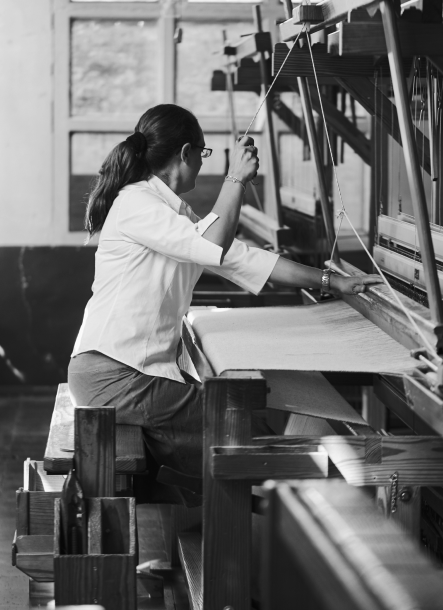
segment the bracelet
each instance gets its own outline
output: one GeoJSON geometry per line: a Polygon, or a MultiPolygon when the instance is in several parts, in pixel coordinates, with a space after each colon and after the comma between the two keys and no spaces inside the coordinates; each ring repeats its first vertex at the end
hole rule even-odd
{"type": "Polygon", "coordinates": [[[323,270],[321,280],[321,295],[330,293],[330,279],[332,270],[329,268],[327,268],[323,270]]]}
{"type": "Polygon", "coordinates": [[[225,178],[225,181],[231,181],[234,183],[239,183],[242,187],[245,193],[246,190],[246,187],[244,183],[240,180],[231,175],[227,175],[225,178]]]}

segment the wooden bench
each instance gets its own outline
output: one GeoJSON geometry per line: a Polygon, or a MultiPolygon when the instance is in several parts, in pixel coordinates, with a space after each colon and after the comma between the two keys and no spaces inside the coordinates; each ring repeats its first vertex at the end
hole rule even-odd
{"type": "MultiPolygon", "coordinates": [[[[67,474],[72,467],[74,451],[74,406],[71,400],[67,383],[59,384],[44,457],[44,468],[48,474],[67,474]]],[[[138,426],[116,424],[116,490],[127,493],[131,488],[131,475],[136,474],[146,473],[146,459],[142,428],[138,426]]]]}
{"type": "Polygon", "coordinates": [[[267,506],[263,542],[263,610],[292,610],[294,604],[306,610],[404,610],[408,608],[438,610],[442,607],[443,587],[441,572],[420,549],[417,543],[408,537],[396,524],[377,513],[372,501],[366,494],[342,481],[289,481],[282,483],[270,481],[266,484],[267,506]]]}

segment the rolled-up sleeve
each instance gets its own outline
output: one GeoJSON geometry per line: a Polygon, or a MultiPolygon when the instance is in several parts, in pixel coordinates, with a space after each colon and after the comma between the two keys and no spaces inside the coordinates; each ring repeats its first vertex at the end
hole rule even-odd
{"type": "Polygon", "coordinates": [[[205,265],[205,267],[222,276],[232,281],[241,287],[255,294],[259,293],[270,276],[280,255],[254,247],[250,247],[240,240],[234,239],[233,243],[226,255],[221,266],[214,267],[205,265]]]}
{"type": "Polygon", "coordinates": [[[216,268],[220,266],[223,251],[221,247],[204,238],[202,233],[218,218],[216,214],[211,215],[215,218],[204,219],[196,223],[192,222],[187,216],[178,214],[173,210],[159,197],[154,194],[140,192],[127,192],[121,201],[117,217],[117,229],[124,238],[149,248],[179,262],[193,262],[200,265],[216,268]]]}

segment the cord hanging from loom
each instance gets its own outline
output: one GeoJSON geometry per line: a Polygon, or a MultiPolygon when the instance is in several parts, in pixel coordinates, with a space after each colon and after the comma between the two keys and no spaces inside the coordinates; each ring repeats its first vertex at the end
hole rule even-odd
{"type": "Polygon", "coordinates": [[[329,152],[331,157],[335,180],[337,185],[341,205],[341,209],[338,214],[340,221],[334,242],[331,254],[331,262],[335,250],[344,217],[346,218],[350,226],[363,248],[400,307],[422,340],[428,351],[438,358],[436,351],[432,346],[424,335],[407,309],[404,305],[395,291],[391,286],[377,263],[365,245],[357,231],[353,225],[346,211],[344,204],[336,168],[334,164],[334,159],[325,116],[315,65],[311,44],[309,32],[307,32],[306,36],[312,63],[315,81],[319,99],[322,117],[324,125],[329,152]]]}
{"type": "Polygon", "coordinates": [[[289,50],[272,82],[269,87],[269,88],[264,97],[252,119],[247,128],[243,136],[243,137],[247,136],[247,135],[256,119],[268,96],[273,88],[274,84],[276,83],[277,79],[281,72],[293,49],[296,45],[301,35],[306,27],[304,24],[302,28],[296,38],[292,46],[289,50]]]}

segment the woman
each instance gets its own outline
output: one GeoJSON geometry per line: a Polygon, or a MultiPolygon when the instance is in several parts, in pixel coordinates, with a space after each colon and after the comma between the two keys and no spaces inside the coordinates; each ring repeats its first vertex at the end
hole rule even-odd
{"type": "MultiPolygon", "coordinates": [[[[86,307],[83,323],[76,341],[68,371],[69,389],[76,405],[115,405],[117,422],[143,426],[147,444],[156,462],[193,475],[201,475],[202,447],[202,411],[199,388],[184,380],[176,363],[182,317],[190,305],[193,289],[205,266],[257,294],[267,281],[293,286],[320,288],[323,271],[294,263],[275,254],[247,246],[234,238],[246,183],[256,175],[260,163],[251,137],[244,137],[236,143],[228,174],[211,213],[201,221],[178,195],[193,190],[203,159],[212,153],[205,146],[204,135],[194,115],[180,106],[165,104],[150,109],[142,116],[132,135],[113,149],[104,162],[86,211],[86,226],[91,236],[100,232],[92,297],[86,307]]],[[[378,276],[347,278],[325,274],[323,284],[330,282],[330,291],[339,294],[364,291],[366,285],[381,281],[378,276]]]]}

